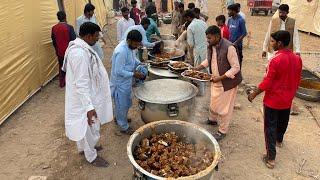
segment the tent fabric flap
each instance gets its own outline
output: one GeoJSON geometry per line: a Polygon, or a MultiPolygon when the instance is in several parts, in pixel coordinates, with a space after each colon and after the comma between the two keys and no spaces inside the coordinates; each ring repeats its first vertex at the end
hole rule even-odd
{"type": "MultiPolygon", "coordinates": [[[[51,39],[51,28],[58,22],[56,14],[59,9],[57,0],[15,0],[13,1],[5,1],[1,2],[2,11],[0,11],[0,32],[3,36],[0,36],[0,50],[1,54],[0,61],[0,124],[22,104],[50,80],[58,74],[58,64],[51,39]]],[[[64,5],[67,16],[67,20],[73,27],[76,23],[76,18],[82,14],[85,4],[89,2],[85,0],[64,0],[64,5]]],[[[106,18],[107,6],[110,7],[110,1],[98,0],[91,0],[95,6],[97,19],[101,26],[105,24],[106,18]]]]}
{"type": "Polygon", "coordinates": [[[57,4],[55,0],[49,0],[45,1],[37,0],[24,0],[20,1],[6,1],[0,2],[4,7],[0,14],[0,32],[4,35],[0,37],[1,39],[0,50],[2,54],[0,58],[0,93],[0,124],[20,105],[40,88],[44,82],[53,77],[56,73],[56,69],[57,63],[54,56],[54,52],[52,48],[50,37],[51,27],[56,21],[57,4]]]}

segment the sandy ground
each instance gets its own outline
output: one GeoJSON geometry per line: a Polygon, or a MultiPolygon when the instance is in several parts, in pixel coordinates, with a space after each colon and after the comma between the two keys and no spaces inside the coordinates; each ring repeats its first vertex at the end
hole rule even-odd
{"type": "MultiPolygon", "coordinates": [[[[111,166],[105,169],[93,167],[86,162],[83,156],[78,155],[75,144],[66,138],[64,133],[64,90],[58,89],[58,81],[54,80],[33,97],[14,113],[0,128],[0,179],[6,180],[17,179],[26,179],[31,176],[46,176],[50,179],[94,179],[123,180],[132,179],[132,167],[129,162],[126,153],[126,144],[129,136],[117,136],[118,129],[113,122],[101,127],[101,143],[104,148],[99,154],[110,162],[111,166]]],[[[297,179],[320,179],[320,129],[311,115],[306,109],[305,105],[311,106],[316,118],[320,119],[320,103],[313,103],[298,99],[294,99],[301,111],[300,115],[291,117],[288,130],[286,134],[283,148],[278,149],[277,164],[274,170],[267,169],[261,160],[261,156],[264,152],[263,121],[260,110],[262,106],[262,95],[251,104],[247,101],[245,93],[239,91],[237,98],[237,103],[241,104],[241,108],[235,111],[228,136],[220,144],[222,155],[219,171],[214,174],[214,179],[282,179],[286,180],[297,179]],[[299,166],[305,161],[304,167],[299,166]]],[[[249,48],[244,49],[243,75],[246,83],[256,84],[262,79],[265,69],[266,60],[260,58],[261,48],[270,17],[260,16],[249,16],[244,0],[241,2],[247,15],[247,25],[252,37],[249,48]]],[[[202,97],[197,97],[193,121],[212,132],[217,129],[201,123],[207,118],[209,93],[202,97]]],[[[302,51],[320,51],[320,38],[300,33],[302,51]]],[[[220,13],[220,0],[209,0],[210,19],[209,24],[214,24],[214,17],[220,13]]],[[[141,120],[137,106],[136,100],[129,116],[134,120],[131,124],[133,128],[137,128],[144,124],[141,120]]],[[[110,72],[110,57],[113,49],[107,46],[105,65],[110,72]]],[[[115,43],[115,23],[110,28],[109,33],[115,43]]],[[[168,32],[169,26],[164,26],[161,31],[168,32]]]]}

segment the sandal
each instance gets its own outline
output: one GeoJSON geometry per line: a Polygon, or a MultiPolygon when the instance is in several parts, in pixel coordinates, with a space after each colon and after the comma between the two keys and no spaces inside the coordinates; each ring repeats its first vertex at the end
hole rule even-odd
{"type": "Polygon", "coordinates": [[[214,134],[213,135],[215,139],[219,142],[220,141],[226,137],[226,134],[222,133],[219,131],[214,134]]]}
{"type": "Polygon", "coordinates": [[[282,148],[283,147],[283,143],[281,142],[276,142],[276,146],[279,148],[282,148]]]}
{"type": "Polygon", "coordinates": [[[264,156],[263,154],[262,160],[266,166],[270,169],[274,169],[275,165],[275,163],[270,162],[268,159],[266,153],[264,156]]]}

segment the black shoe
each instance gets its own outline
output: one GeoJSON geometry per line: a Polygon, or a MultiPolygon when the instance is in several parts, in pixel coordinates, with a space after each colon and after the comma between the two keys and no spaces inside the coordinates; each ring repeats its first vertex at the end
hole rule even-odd
{"type": "Polygon", "coordinates": [[[226,137],[226,134],[222,133],[219,131],[217,133],[213,134],[214,138],[219,142],[220,141],[226,137]]]}
{"type": "Polygon", "coordinates": [[[95,160],[92,162],[90,163],[94,166],[99,167],[108,167],[109,165],[109,163],[101,157],[99,156],[97,156],[95,160]]]}
{"type": "Polygon", "coordinates": [[[122,133],[127,135],[131,135],[135,132],[134,131],[130,126],[128,129],[124,131],[119,131],[122,133]]]}

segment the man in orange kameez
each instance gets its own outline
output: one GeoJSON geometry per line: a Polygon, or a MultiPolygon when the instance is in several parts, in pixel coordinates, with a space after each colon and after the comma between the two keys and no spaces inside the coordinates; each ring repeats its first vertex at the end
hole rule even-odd
{"type": "Polygon", "coordinates": [[[206,123],[213,125],[217,125],[219,120],[219,130],[214,135],[217,141],[222,140],[226,135],[228,131],[229,124],[232,117],[238,85],[241,83],[242,79],[239,62],[238,56],[235,48],[231,42],[221,37],[221,32],[219,26],[210,26],[206,31],[206,35],[208,43],[208,51],[207,60],[203,61],[195,70],[201,70],[208,67],[212,75],[211,80],[211,92],[210,115],[206,123]]]}

